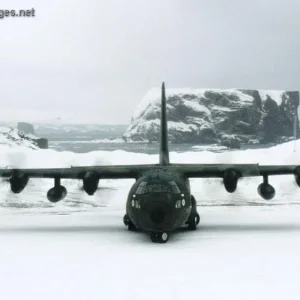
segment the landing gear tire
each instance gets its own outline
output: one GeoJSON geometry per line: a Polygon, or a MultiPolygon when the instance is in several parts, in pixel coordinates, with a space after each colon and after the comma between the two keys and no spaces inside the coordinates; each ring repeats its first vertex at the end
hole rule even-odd
{"type": "Polygon", "coordinates": [[[136,229],[136,227],[132,222],[127,214],[125,214],[123,220],[125,226],[127,226],[128,230],[131,231],[135,231],[136,229]]]}
{"type": "Polygon", "coordinates": [[[128,215],[126,213],[123,218],[124,225],[127,226],[128,226],[131,221],[128,215]]]}
{"type": "Polygon", "coordinates": [[[197,213],[195,217],[196,221],[196,225],[198,225],[200,221],[200,215],[197,213]]]}
{"type": "Polygon", "coordinates": [[[199,225],[200,219],[200,215],[197,213],[196,213],[192,220],[188,223],[188,229],[191,230],[196,230],[198,223],[199,225]]]}
{"type": "Polygon", "coordinates": [[[164,232],[152,232],[150,235],[151,241],[155,243],[166,243],[168,241],[169,235],[168,233],[164,232]]]}
{"type": "Polygon", "coordinates": [[[128,231],[136,231],[136,226],[131,222],[129,223],[127,229],[128,227],[128,231]]]}

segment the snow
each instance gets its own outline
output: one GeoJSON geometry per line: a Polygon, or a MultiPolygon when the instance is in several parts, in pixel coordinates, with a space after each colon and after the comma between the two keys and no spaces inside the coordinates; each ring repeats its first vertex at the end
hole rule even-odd
{"type": "Polygon", "coordinates": [[[38,147],[36,144],[35,145],[31,139],[37,139],[37,137],[31,134],[26,134],[22,132],[15,128],[6,127],[0,126],[0,148],[3,147],[15,147],[19,148],[20,146],[25,148],[30,147],[28,148],[38,149],[38,147]]]}
{"type": "Polygon", "coordinates": [[[195,150],[199,150],[204,151],[202,150],[211,151],[221,151],[228,150],[228,147],[219,145],[217,144],[213,144],[211,145],[198,145],[191,147],[195,150]]]}
{"type": "Polygon", "coordinates": [[[195,101],[188,100],[190,101],[185,100],[184,103],[184,105],[191,109],[192,109],[196,112],[203,112],[210,116],[211,114],[210,110],[206,107],[205,106],[200,104],[195,101]]]}
{"type": "Polygon", "coordinates": [[[260,98],[261,96],[262,101],[266,101],[268,95],[276,102],[278,106],[281,105],[283,99],[282,98],[282,97],[285,92],[285,91],[267,90],[259,90],[260,98]]]}
{"type": "Polygon", "coordinates": [[[300,287],[297,279],[300,275],[300,258],[299,254],[300,238],[300,207],[274,207],[266,209],[255,207],[229,208],[200,208],[202,220],[197,231],[182,231],[172,234],[167,244],[152,244],[148,236],[142,233],[128,232],[122,223],[123,211],[107,208],[96,209],[92,212],[83,212],[66,215],[47,214],[36,212],[21,215],[12,213],[1,216],[0,278],[1,282],[0,299],[103,299],[157,299],[172,300],[192,298],[217,299],[299,299],[300,287]]]}
{"type": "Polygon", "coordinates": [[[210,108],[213,110],[228,111],[233,111],[233,109],[231,108],[220,106],[215,105],[210,108]]]}
{"type": "Polygon", "coordinates": [[[199,127],[194,124],[188,124],[181,122],[168,121],[168,127],[169,129],[173,129],[186,132],[191,132],[193,130],[197,130],[198,128],[199,127]]]}
{"type": "MultiPolygon", "coordinates": [[[[67,199],[57,204],[50,204],[46,199],[46,192],[53,184],[53,180],[41,179],[30,180],[28,187],[19,195],[10,194],[7,183],[0,184],[0,236],[1,240],[0,255],[0,299],[111,299],[157,299],[172,300],[192,298],[215,299],[299,299],[300,287],[298,280],[300,273],[300,222],[299,189],[295,186],[293,176],[274,176],[269,180],[278,189],[277,197],[271,202],[260,201],[255,190],[261,178],[240,179],[238,192],[232,195],[225,192],[219,179],[192,179],[192,190],[200,205],[198,209],[201,215],[200,227],[195,231],[179,231],[172,234],[167,244],[152,244],[147,234],[128,232],[122,223],[127,193],[134,180],[100,180],[101,189],[92,198],[84,194],[78,181],[62,180],[70,192],[67,199]],[[214,206],[214,204],[233,204],[238,206],[214,206]]],[[[20,167],[66,167],[73,165],[158,163],[158,156],[127,152],[119,150],[110,152],[98,151],[82,154],[49,150],[33,150],[26,148],[11,148],[2,146],[0,150],[0,168],[12,163],[20,167]]],[[[300,141],[296,141],[295,153],[293,141],[267,149],[214,153],[208,151],[170,154],[171,161],[183,163],[213,163],[220,162],[280,164],[287,163],[300,164],[299,148],[300,141]]]]}
{"type": "Polygon", "coordinates": [[[253,97],[249,95],[244,93],[241,91],[237,89],[227,89],[223,90],[217,90],[220,92],[224,92],[226,94],[230,95],[234,94],[235,95],[239,98],[239,102],[248,102],[252,103],[253,101],[253,97]]]}

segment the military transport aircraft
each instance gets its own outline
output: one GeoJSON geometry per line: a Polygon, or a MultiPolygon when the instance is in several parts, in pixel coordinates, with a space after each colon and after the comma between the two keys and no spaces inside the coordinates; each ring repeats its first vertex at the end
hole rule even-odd
{"type": "Polygon", "coordinates": [[[300,165],[269,165],[247,164],[171,164],[169,158],[165,86],[163,82],[162,86],[159,163],[147,165],[121,165],[74,167],[66,168],[32,169],[0,169],[0,176],[9,178],[12,193],[20,193],[26,186],[30,178],[54,178],[54,187],[49,190],[47,194],[48,201],[57,202],[66,197],[67,191],[65,187],[61,185],[61,178],[78,179],[83,180],[83,189],[89,195],[93,195],[98,188],[99,180],[104,179],[118,179],[131,178],[136,180],[129,192],[126,207],[126,213],[123,220],[129,231],[140,230],[149,233],[152,241],[158,243],[163,243],[167,242],[170,232],[184,226],[191,230],[195,230],[200,220],[195,199],[191,193],[189,178],[215,177],[223,179],[223,183],[227,192],[232,193],[236,190],[239,177],[262,176],[264,181],[258,186],[258,192],[263,199],[270,200],[275,196],[275,188],[268,183],[268,175],[280,175],[293,174],[297,184],[300,188],[300,165]]]}

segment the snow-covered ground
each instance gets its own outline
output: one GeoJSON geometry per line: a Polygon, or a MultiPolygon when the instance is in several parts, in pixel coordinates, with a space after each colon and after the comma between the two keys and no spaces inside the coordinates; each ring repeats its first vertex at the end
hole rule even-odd
{"type": "Polygon", "coordinates": [[[181,231],[173,234],[167,244],[153,244],[145,234],[128,232],[122,223],[123,210],[100,208],[90,212],[65,215],[31,212],[24,214],[11,212],[1,216],[0,223],[0,236],[1,240],[0,255],[0,299],[118,299],[164,299],[231,299],[299,299],[300,287],[298,280],[300,273],[300,209],[297,205],[283,207],[201,207],[201,225],[196,231],[190,232],[181,231]]]}
{"type": "MultiPolygon", "coordinates": [[[[193,192],[200,204],[201,223],[196,231],[180,231],[173,234],[167,244],[153,244],[146,234],[128,232],[122,222],[127,193],[133,180],[103,180],[100,184],[101,189],[92,197],[85,195],[79,181],[63,180],[69,191],[67,199],[57,204],[50,204],[46,199],[46,192],[53,184],[52,180],[40,179],[31,180],[23,193],[17,195],[11,194],[7,181],[0,184],[0,299],[155,299],[294,299],[299,299],[300,287],[298,280],[300,273],[300,190],[294,182],[293,176],[275,176],[269,179],[277,190],[277,195],[272,202],[265,202],[257,195],[256,188],[262,179],[256,178],[241,179],[236,194],[226,193],[219,179],[193,179],[191,183],[193,192]],[[237,204],[234,206],[222,206],[225,204],[237,204]]],[[[2,146],[0,150],[0,167],[66,167],[73,165],[157,163],[159,156],[116,151],[110,152],[100,151],[82,154],[49,150],[32,150],[25,147],[9,148],[2,146]]],[[[291,142],[267,149],[214,153],[210,152],[170,153],[171,162],[192,163],[226,163],[300,164],[299,141],[295,144],[291,142]]]]}

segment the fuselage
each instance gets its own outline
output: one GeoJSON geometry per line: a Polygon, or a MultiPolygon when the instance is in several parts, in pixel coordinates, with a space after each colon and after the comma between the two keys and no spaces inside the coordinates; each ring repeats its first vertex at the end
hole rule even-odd
{"type": "Polygon", "coordinates": [[[171,231],[184,225],[190,215],[192,208],[190,186],[188,178],[185,178],[178,173],[171,172],[166,168],[158,168],[138,178],[132,187],[128,196],[126,208],[127,214],[135,226],[140,229],[150,232],[171,231]]]}

